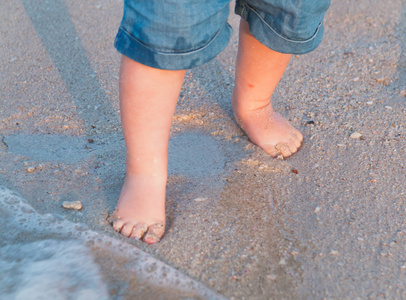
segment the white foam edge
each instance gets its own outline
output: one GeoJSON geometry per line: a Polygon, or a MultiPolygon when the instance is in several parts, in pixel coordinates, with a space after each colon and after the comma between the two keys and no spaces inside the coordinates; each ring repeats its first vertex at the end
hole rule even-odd
{"type": "Polygon", "coordinates": [[[227,299],[196,280],[193,279],[172,267],[157,259],[133,245],[107,235],[93,231],[85,224],[71,222],[58,215],[52,214],[40,214],[20,196],[7,188],[0,186],[0,203],[1,209],[12,214],[16,222],[12,226],[19,226],[24,229],[29,228],[37,233],[57,234],[62,238],[73,239],[81,242],[85,244],[92,243],[97,246],[122,256],[131,257],[131,262],[125,266],[127,272],[133,272],[137,275],[137,279],[146,280],[149,284],[162,287],[174,289],[186,293],[194,294],[205,299],[227,299]]]}

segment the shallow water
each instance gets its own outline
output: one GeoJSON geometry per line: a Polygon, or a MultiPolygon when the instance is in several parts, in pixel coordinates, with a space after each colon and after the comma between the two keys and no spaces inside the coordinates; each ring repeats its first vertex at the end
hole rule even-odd
{"type": "Polygon", "coordinates": [[[85,225],[70,222],[57,215],[50,214],[42,215],[38,213],[20,197],[7,189],[0,187],[0,273],[6,275],[0,277],[0,295],[6,299],[128,299],[148,297],[159,298],[163,295],[168,299],[183,297],[222,299],[219,295],[132,245],[91,230],[85,225]]]}
{"type": "Polygon", "coordinates": [[[44,134],[22,134],[20,133],[4,137],[4,142],[7,146],[9,152],[35,160],[44,161],[66,162],[69,163],[77,162],[86,157],[85,140],[84,138],[71,136],[44,134]]]}

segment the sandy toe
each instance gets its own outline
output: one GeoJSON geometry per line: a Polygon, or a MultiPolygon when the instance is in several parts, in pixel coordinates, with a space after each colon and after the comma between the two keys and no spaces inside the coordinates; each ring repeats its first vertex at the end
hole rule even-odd
{"type": "Polygon", "coordinates": [[[246,133],[250,140],[273,157],[277,157],[280,153],[284,157],[288,157],[297,152],[300,147],[303,140],[302,134],[296,129],[284,118],[278,113],[274,111],[270,105],[259,109],[248,111],[250,110],[241,111],[243,110],[234,109],[235,118],[237,122],[246,133]]]}

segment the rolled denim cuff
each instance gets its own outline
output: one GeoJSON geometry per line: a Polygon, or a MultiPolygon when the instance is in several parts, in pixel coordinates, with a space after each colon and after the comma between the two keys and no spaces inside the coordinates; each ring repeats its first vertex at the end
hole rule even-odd
{"type": "Polygon", "coordinates": [[[158,51],[149,47],[129,34],[123,27],[120,27],[114,43],[116,49],[122,54],[142,64],[155,68],[169,70],[179,70],[190,69],[201,65],[216,57],[227,45],[232,33],[232,27],[226,22],[223,27],[219,29],[215,35],[208,41],[208,43],[199,48],[186,52],[179,52],[175,51],[171,52],[166,52],[158,51]]]}
{"type": "Polygon", "coordinates": [[[241,16],[244,20],[248,22],[250,32],[260,43],[273,50],[282,53],[299,55],[300,54],[304,54],[315,50],[321,42],[324,34],[324,27],[322,22],[324,15],[322,16],[321,21],[315,29],[314,27],[314,33],[309,37],[303,38],[305,39],[292,38],[288,36],[284,36],[277,32],[277,30],[267,23],[260,13],[244,1],[237,1],[235,8],[235,13],[241,16]]]}

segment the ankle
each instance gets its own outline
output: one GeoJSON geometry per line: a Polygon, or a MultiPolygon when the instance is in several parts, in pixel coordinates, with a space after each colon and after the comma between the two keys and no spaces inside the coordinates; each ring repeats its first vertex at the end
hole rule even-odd
{"type": "Polygon", "coordinates": [[[248,92],[243,93],[239,91],[234,90],[231,97],[231,105],[233,110],[235,114],[243,114],[247,112],[258,111],[258,110],[267,109],[265,108],[273,110],[272,109],[270,98],[262,99],[253,98],[251,94],[248,92]]]}

